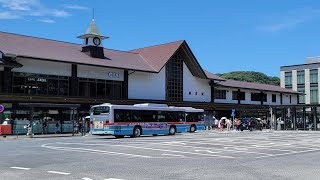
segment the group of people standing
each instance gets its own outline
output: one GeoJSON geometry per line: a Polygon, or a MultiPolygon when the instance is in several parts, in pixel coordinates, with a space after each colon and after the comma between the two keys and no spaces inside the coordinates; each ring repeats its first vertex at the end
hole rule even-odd
{"type": "Polygon", "coordinates": [[[214,119],[212,127],[206,127],[206,129],[219,129],[220,131],[224,131],[225,129],[228,131],[230,131],[232,129],[239,131],[247,128],[248,129],[251,131],[252,131],[256,128],[262,130],[263,126],[263,122],[262,121],[258,121],[254,118],[250,118],[247,122],[242,122],[241,119],[234,118],[233,120],[229,119],[225,117],[223,117],[219,120],[215,118],[214,119]],[[243,125],[242,127],[243,123],[245,123],[244,126],[243,125]]]}

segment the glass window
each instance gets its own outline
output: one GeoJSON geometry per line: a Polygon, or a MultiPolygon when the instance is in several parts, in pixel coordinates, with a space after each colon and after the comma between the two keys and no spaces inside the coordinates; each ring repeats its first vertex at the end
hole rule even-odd
{"type": "Polygon", "coordinates": [[[285,86],[292,86],[292,73],[290,72],[285,72],[285,86]]]}
{"type": "Polygon", "coordinates": [[[48,94],[51,95],[58,95],[58,88],[59,90],[58,85],[58,80],[56,79],[49,79],[48,82],[48,94]]]}
{"type": "Polygon", "coordinates": [[[183,59],[181,53],[182,52],[178,52],[174,54],[168,62],[166,66],[166,100],[175,101],[183,101],[183,59]]]}
{"type": "Polygon", "coordinates": [[[111,98],[113,97],[113,84],[109,83],[106,83],[106,97],[111,98]]]}
{"type": "Polygon", "coordinates": [[[90,97],[96,97],[97,94],[96,89],[96,85],[98,85],[94,82],[89,82],[90,90],[90,97]]]}
{"type": "Polygon", "coordinates": [[[276,94],[272,94],[272,102],[276,102],[276,94]]]}
{"type": "Polygon", "coordinates": [[[311,87],[310,90],[310,100],[312,104],[318,104],[318,87],[311,87]]]}
{"type": "Polygon", "coordinates": [[[59,80],[59,95],[67,96],[69,91],[69,85],[68,80],[59,80]]]}
{"type": "Polygon", "coordinates": [[[88,82],[81,82],[80,80],[79,85],[79,96],[85,97],[89,97],[89,91],[88,82]]]}
{"type": "Polygon", "coordinates": [[[305,94],[305,88],[300,88],[298,87],[297,91],[300,93],[302,93],[302,95],[299,95],[298,99],[298,103],[300,104],[304,104],[305,102],[305,97],[304,92],[305,94]]]}
{"type": "Polygon", "coordinates": [[[261,100],[265,102],[267,102],[267,94],[261,93],[263,94],[259,93],[251,93],[251,101],[261,101],[261,100]]]}
{"type": "Polygon", "coordinates": [[[140,110],[133,110],[132,113],[132,122],[157,122],[157,111],[140,110]]]}
{"type": "Polygon", "coordinates": [[[310,83],[313,84],[318,84],[318,69],[314,69],[310,70],[310,83]]]}
{"type": "Polygon", "coordinates": [[[23,94],[25,89],[25,77],[14,76],[13,79],[13,93],[16,93],[23,94]]]}
{"type": "MultiPolygon", "coordinates": [[[[238,91],[234,91],[233,90],[232,95],[233,100],[238,100],[238,91]]],[[[245,100],[245,92],[240,92],[240,100],[245,100]]]]}
{"type": "Polygon", "coordinates": [[[224,90],[214,89],[214,98],[217,99],[226,99],[226,90],[224,90]]]}
{"type": "Polygon", "coordinates": [[[69,91],[69,87],[68,85],[69,81],[69,77],[60,76],[48,75],[37,74],[27,73],[13,73],[13,93],[31,94],[48,95],[62,95],[67,96],[69,91]]]}
{"type": "Polygon", "coordinates": [[[114,91],[113,98],[117,98],[115,99],[120,98],[121,98],[122,90],[122,88],[121,83],[115,83],[114,86],[114,91]]]}
{"type": "Polygon", "coordinates": [[[105,87],[105,83],[97,83],[97,97],[105,97],[105,93],[106,89],[105,87]]]}
{"type": "Polygon", "coordinates": [[[297,71],[297,84],[305,84],[305,71],[303,70],[301,71],[297,71]]]}
{"type": "Polygon", "coordinates": [[[129,110],[115,109],[114,112],[114,122],[132,122],[131,119],[131,112],[133,112],[129,110]]]}
{"type": "Polygon", "coordinates": [[[261,101],[260,97],[260,93],[251,93],[251,101],[261,101]]]}
{"type": "Polygon", "coordinates": [[[186,122],[194,122],[203,121],[204,119],[203,113],[192,112],[188,112],[187,114],[186,112],[186,122]]]}
{"type": "Polygon", "coordinates": [[[94,107],[90,110],[93,114],[93,115],[108,114],[109,114],[109,109],[111,109],[107,106],[96,106],[98,107],[94,107]]]}

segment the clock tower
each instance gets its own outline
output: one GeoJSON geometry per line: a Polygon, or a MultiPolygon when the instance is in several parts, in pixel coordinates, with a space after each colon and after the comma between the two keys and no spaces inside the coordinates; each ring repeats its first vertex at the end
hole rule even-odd
{"type": "Polygon", "coordinates": [[[98,29],[94,20],[93,18],[85,34],[77,37],[83,39],[83,43],[82,52],[83,52],[90,56],[95,58],[99,58],[103,59],[105,58],[103,50],[102,40],[109,38],[101,35],[98,29]]]}

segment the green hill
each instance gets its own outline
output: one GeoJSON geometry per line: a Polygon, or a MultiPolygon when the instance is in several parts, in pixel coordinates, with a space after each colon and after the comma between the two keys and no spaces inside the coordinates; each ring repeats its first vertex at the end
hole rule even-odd
{"type": "Polygon", "coordinates": [[[225,79],[231,79],[240,81],[253,82],[265,84],[267,84],[279,86],[280,84],[280,79],[277,77],[272,77],[260,72],[248,71],[235,71],[233,72],[218,74],[217,75],[225,79]]]}

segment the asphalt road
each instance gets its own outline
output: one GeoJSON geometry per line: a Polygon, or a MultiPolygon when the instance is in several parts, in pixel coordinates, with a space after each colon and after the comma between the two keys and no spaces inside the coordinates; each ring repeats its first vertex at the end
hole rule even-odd
{"type": "Polygon", "coordinates": [[[174,136],[163,136],[117,139],[107,136],[36,138],[0,139],[0,179],[4,180],[65,179],[104,180],[183,179],[211,179],[255,179],[268,179],[273,180],[282,179],[301,179],[305,180],[320,179],[320,132],[262,132],[258,131],[250,132],[231,132],[204,131],[191,134],[178,134],[174,136]]]}

